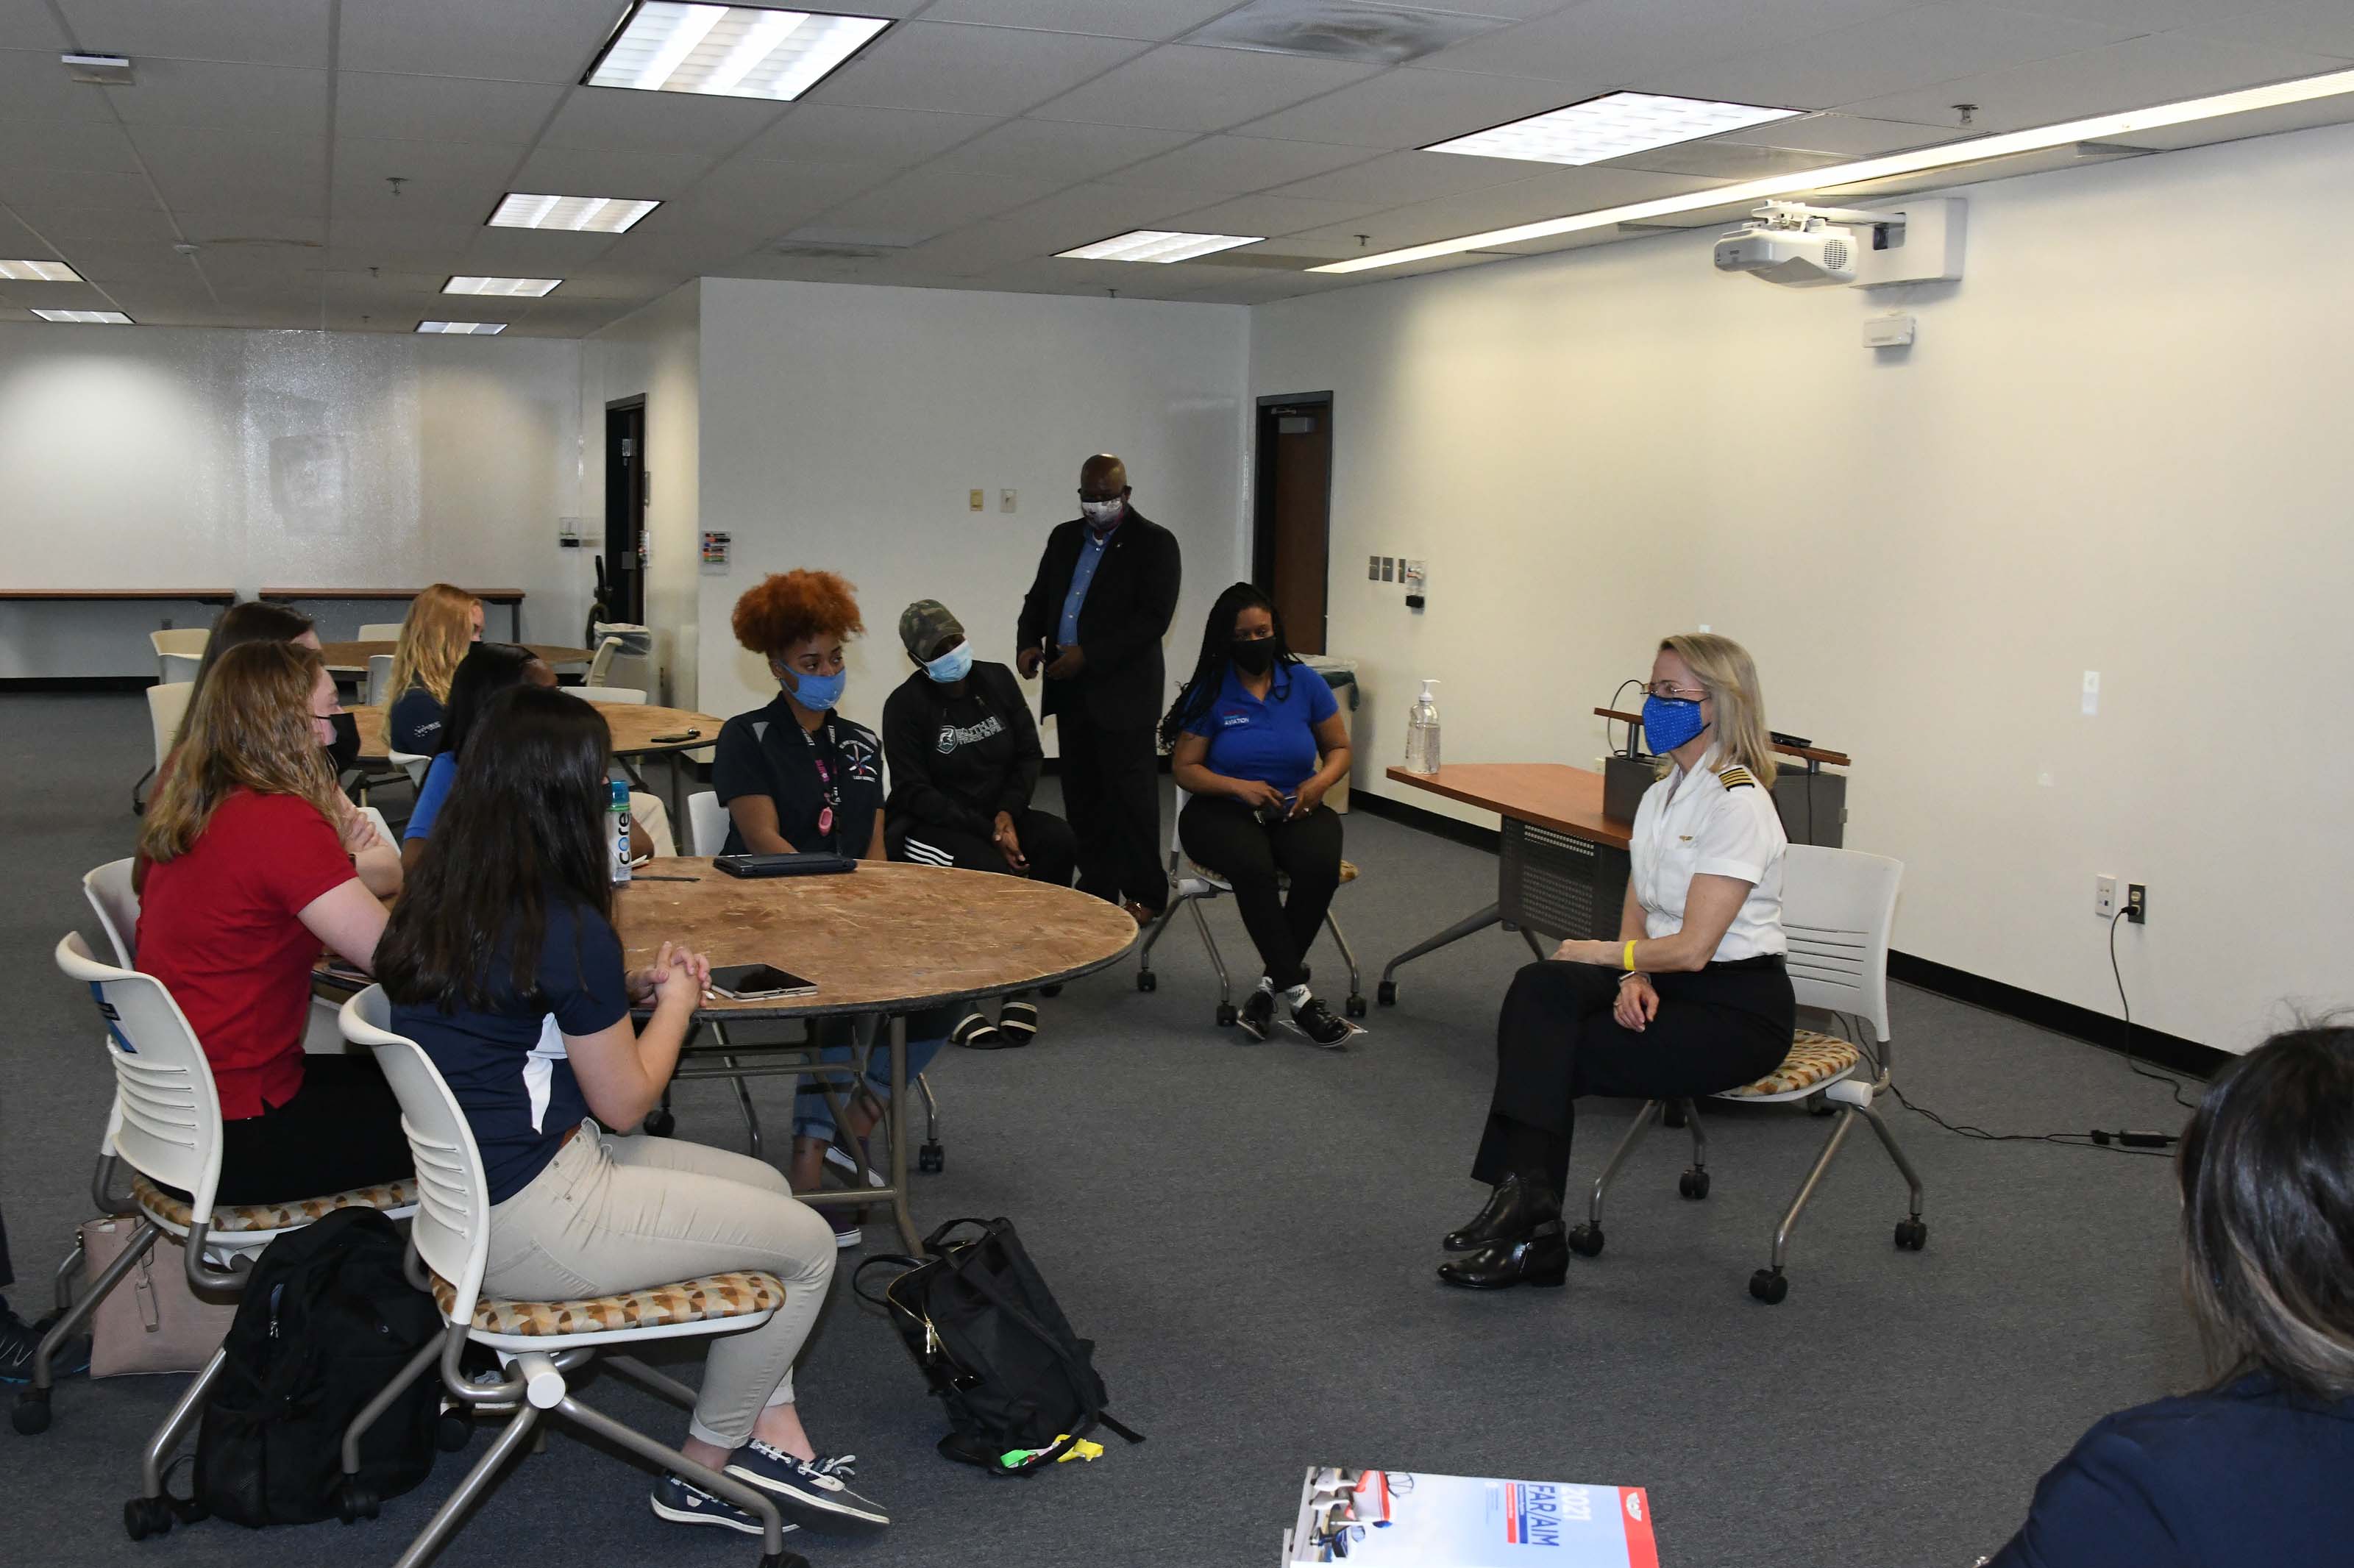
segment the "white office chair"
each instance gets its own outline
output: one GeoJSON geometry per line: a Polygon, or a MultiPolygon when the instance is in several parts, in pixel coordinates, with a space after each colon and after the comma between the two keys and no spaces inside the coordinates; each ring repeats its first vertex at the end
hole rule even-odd
{"type": "MultiPolygon", "coordinates": [[[[570,1390],[571,1375],[597,1357],[663,1397],[692,1408],[695,1392],[617,1351],[621,1346],[747,1330],[765,1323],[785,1298],[785,1286],[772,1274],[733,1272],[570,1302],[483,1298],[491,1223],[487,1177],[472,1131],[447,1085],[421,1047],[389,1030],[390,1007],[380,987],[370,987],[345,1004],[341,1022],[347,1039],[371,1048],[398,1101],[419,1174],[420,1201],[409,1236],[413,1278],[434,1295],[447,1329],[439,1361],[445,1394],[469,1406],[509,1404],[514,1413],[488,1449],[398,1560],[398,1568],[414,1568],[434,1555],[510,1457],[521,1451],[544,1413],[551,1413],[758,1516],[764,1527],[764,1568],[808,1568],[803,1559],[785,1552],[781,1515],[766,1491],[689,1460],[683,1454],[579,1403],[570,1390]],[[502,1385],[485,1387],[470,1383],[459,1359],[469,1340],[496,1351],[508,1375],[502,1385]]],[[[345,1470],[353,1473],[365,1415],[345,1437],[345,1470]]],[[[424,1368],[415,1361],[376,1404],[384,1406],[424,1368]]]]}
{"type": "Polygon", "coordinates": [[[569,688],[570,694],[595,703],[623,705],[645,705],[648,700],[648,693],[642,689],[592,685],[569,688]]]}
{"type": "Polygon", "coordinates": [[[388,749],[387,759],[389,765],[407,776],[414,789],[421,789],[424,779],[433,759],[431,755],[408,753],[388,749]]]}
{"type": "Polygon", "coordinates": [[[150,633],[151,644],[159,659],[159,680],[164,683],[192,682],[209,640],[208,628],[159,630],[150,633]]]}
{"type": "Polygon", "coordinates": [[[611,665],[625,643],[620,637],[609,635],[600,640],[592,656],[584,682],[585,687],[602,687],[608,683],[611,665]]]}
{"type": "Polygon", "coordinates": [[[363,700],[366,706],[382,706],[389,702],[393,694],[388,691],[394,662],[394,655],[377,654],[368,657],[363,689],[363,700]]]}
{"type": "MultiPolygon", "coordinates": [[[[1893,1065],[1886,989],[1887,958],[1903,865],[1894,859],[1850,851],[1793,843],[1785,851],[1783,913],[1790,979],[1798,1006],[1828,1012],[1854,1039],[1799,1030],[1783,1064],[1765,1077],[1711,1097],[1755,1104],[1805,1103],[1820,1115],[1838,1107],[1839,1120],[1774,1234],[1769,1265],[1751,1276],[1750,1294],[1769,1305],[1782,1302],[1789,1288],[1784,1270],[1788,1239],[1800,1214],[1858,1118],[1867,1121],[1909,1185],[1909,1216],[1895,1225],[1894,1245],[1902,1251],[1925,1246],[1922,1181],[1872,1102],[1891,1086],[1893,1065]],[[1875,1070],[1870,1079],[1856,1075],[1867,1063],[1875,1070]]],[[[1661,1117],[1667,1102],[1644,1104],[1595,1183],[1588,1221],[1568,1234],[1571,1250],[1591,1257],[1603,1250],[1602,1207],[1607,1186],[1648,1128],[1661,1117]]],[[[1710,1192],[1705,1138],[1692,1101],[1680,1102],[1692,1135],[1694,1160],[1679,1180],[1679,1192],[1688,1199],[1703,1200],[1710,1192]]]]}
{"type": "Polygon", "coordinates": [[[127,857],[101,865],[85,874],[82,883],[86,898],[98,916],[103,931],[114,951],[119,967],[127,970],[135,967],[137,924],[141,904],[132,883],[134,859],[127,857]]]}
{"type": "Polygon", "coordinates": [[[154,761],[133,787],[133,815],[143,814],[144,805],[140,793],[141,787],[158,772],[186,715],[193,691],[193,681],[162,682],[146,689],[146,697],[150,712],[154,761]]]}
{"type": "MultiPolygon", "coordinates": [[[[19,1397],[13,1422],[19,1433],[35,1434],[48,1427],[53,1354],[165,1234],[181,1239],[190,1287],[211,1296],[239,1294],[253,1256],[278,1237],[302,1228],[337,1208],[366,1205],[399,1219],[414,1213],[415,1183],[404,1181],[283,1202],[217,1207],[215,1202],[222,1160],[222,1119],[208,1061],[182,1012],[159,980],[95,959],[79,933],[69,933],[56,946],[55,961],[67,977],[90,987],[107,1024],[106,1046],[115,1075],[119,1120],[110,1132],[113,1152],[134,1170],[131,1196],[140,1218],[128,1246],[44,1336],[36,1352],[31,1384],[19,1397]],[[188,1202],[170,1196],[165,1187],[187,1192],[188,1202]]],[[[199,1410],[226,1358],[217,1351],[172,1408],[143,1453],[142,1496],[125,1507],[125,1523],[134,1539],[168,1530],[172,1516],[162,1484],[164,1464],[199,1410]]]]}
{"type": "Polygon", "coordinates": [[[714,791],[705,790],[689,795],[686,801],[688,816],[688,837],[693,855],[714,858],[722,853],[731,825],[729,814],[714,791]]]}
{"type": "MultiPolygon", "coordinates": [[[[1218,1026],[1234,1026],[1239,1012],[1231,999],[1233,982],[1200,904],[1233,891],[1231,885],[1217,873],[1185,858],[1177,824],[1192,795],[1181,787],[1175,792],[1175,810],[1172,818],[1168,868],[1172,895],[1161,916],[1147,928],[1140,945],[1137,990],[1149,992],[1157,990],[1157,977],[1150,964],[1150,952],[1182,906],[1190,908],[1220,983],[1220,1000],[1215,1016],[1218,1026]]],[[[1345,1006],[1349,1019],[1363,1018],[1367,1012],[1359,963],[1333,912],[1328,907],[1325,921],[1349,968],[1350,982],[1345,1006]]],[[[1345,858],[1341,863],[1340,879],[1343,886],[1357,879],[1359,870],[1345,858]]]]}
{"type": "Polygon", "coordinates": [[[362,641],[398,641],[403,630],[403,623],[363,623],[357,630],[355,640],[362,641]]]}

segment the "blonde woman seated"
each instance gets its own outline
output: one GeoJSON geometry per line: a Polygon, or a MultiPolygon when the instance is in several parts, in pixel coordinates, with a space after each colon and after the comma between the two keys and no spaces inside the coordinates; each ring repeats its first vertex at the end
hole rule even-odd
{"type": "Polygon", "coordinates": [[[403,623],[387,686],[387,732],[392,750],[427,756],[437,753],[452,676],[473,643],[481,639],[484,612],[480,599],[447,583],[435,583],[413,599],[403,623]]]}

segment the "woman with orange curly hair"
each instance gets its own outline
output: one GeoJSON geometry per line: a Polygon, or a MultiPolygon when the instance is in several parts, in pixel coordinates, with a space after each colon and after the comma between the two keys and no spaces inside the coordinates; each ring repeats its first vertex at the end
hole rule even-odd
{"type": "MultiPolygon", "coordinates": [[[[864,630],[852,584],[834,572],[799,569],[769,576],[738,599],[731,623],[741,646],[764,657],[780,689],[778,698],[760,709],[727,720],[716,744],[713,777],[716,794],[731,817],[726,853],[830,853],[878,861],[886,859],[881,744],[875,732],[834,711],[845,687],[845,641],[864,630]]],[[[816,1189],[837,1131],[822,1094],[805,1079],[799,1096],[790,1178],[797,1192],[816,1189]]],[[[919,1074],[943,1043],[952,1020],[937,1009],[908,1019],[907,1074],[919,1074]]],[[[848,1135],[862,1140],[880,1118],[889,1085],[870,1072],[867,1085],[847,1106],[848,1135]]],[[[828,1209],[840,1246],[856,1245],[863,1239],[856,1210],[828,1209]]],[[[847,1027],[830,1031],[825,1060],[848,1061],[852,1055],[847,1027]]],[[[837,1150],[832,1163],[856,1170],[873,1166],[837,1150]]]]}

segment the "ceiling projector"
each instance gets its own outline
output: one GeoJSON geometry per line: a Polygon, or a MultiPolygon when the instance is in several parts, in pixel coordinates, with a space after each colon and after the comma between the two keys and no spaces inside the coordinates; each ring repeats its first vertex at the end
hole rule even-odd
{"type": "Polygon", "coordinates": [[[1784,286],[1807,287],[1852,283],[1856,278],[1859,242],[1853,230],[1829,223],[1820,213],[1789,204],[1769,203],[1756,220],[1721,237],[1714,246],[1713,262],[1719,271],[1746,273],[1784,286]]]}

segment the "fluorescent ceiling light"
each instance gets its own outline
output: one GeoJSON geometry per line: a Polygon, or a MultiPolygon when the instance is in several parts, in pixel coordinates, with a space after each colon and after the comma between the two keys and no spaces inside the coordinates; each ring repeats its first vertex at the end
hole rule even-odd
{"type": "Polygon", "coordinates": [[[447,294],[471,294],[535,297],[546,296],[561,283],[561,279],[487,277],[461,275],[450,277],[441,291],[447,294]]]}
{"type": "Polygon", "coordinates": [[[790,101],[800,97],[890,26],[889,19],[822,14],[741,5],[680,4],[673,0],[643,0],[629,15],[583,81],[593,86],[790,101]]]}
{"type": "Polygon", "coordinates": [[[493,335],[504,331],[508,323],[504,323],[441,321],[420,321],[415,330],[419,334],[427,334],[493,335]]]}
{"type": "Polygon", "coordinates": [[[1810,193],[2053,148],[2078,142],[2104,142],[2161,128],[2354,92],[2354,69],[2134,111],[1958,142],[1517,226],[1369,255],[1308,269],[1318,273],[1351,273],[1714,207],[1810,193]]]}
{"type": "Polygon", "coordinates": [[[42,319],[49,322],[102,324],[134,324],[128,315],[119,312],[101,311],[36,309],[33,313],[42,319]]]}
{"type": "Polygon", "coordinates": [[[1135,262],[1171,263],[1257,242],[1265,237],[1247,237],[1140,229],[1056,254],[1061,258],[1135,262]]]}
{"type": "Polygon", "coordinates": [[[1585,165],[1797,116],[1802,111],[1623,91],[1590,100],[1427,146],[1424,151],[1585,165]]]}
{"type": "Polygon", "coordinates": [[[0,260],[0,280],[33,281],[78,282],[85,281],[70,266],[58,261],[27,260],[0,260]]]}
{"type": "Polygon", "coordinates": [[[661,205],[660,201],[620,198],[508,193],[487,220],[487,226],[595,232],[622,234],[661,205]]]}

